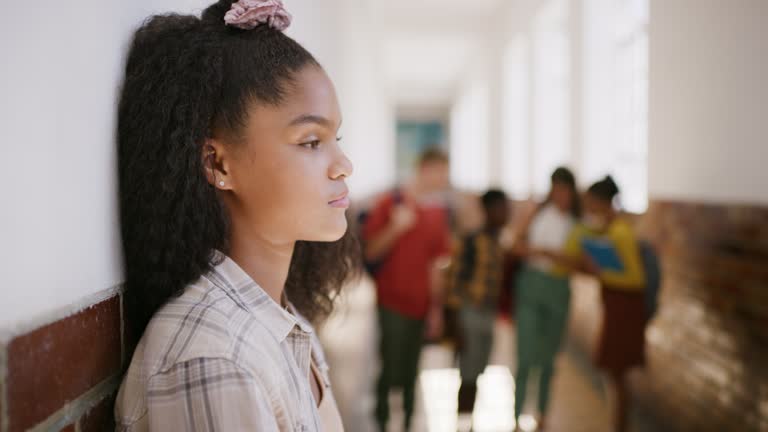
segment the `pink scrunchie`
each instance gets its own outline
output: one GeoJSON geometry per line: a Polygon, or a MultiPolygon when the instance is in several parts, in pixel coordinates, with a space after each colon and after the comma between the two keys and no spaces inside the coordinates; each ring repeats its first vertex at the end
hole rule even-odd
{"type": "Polygon", "coordinates": [[[282,0],[240,0],[233,3],[229,11],[225,14],[224,18],[225,24],[245,30],[250,30],[262,24],[266,24],[270,27],[279,31],[283,31],[289,27],[293,16],[285,10],[282,0]]]}

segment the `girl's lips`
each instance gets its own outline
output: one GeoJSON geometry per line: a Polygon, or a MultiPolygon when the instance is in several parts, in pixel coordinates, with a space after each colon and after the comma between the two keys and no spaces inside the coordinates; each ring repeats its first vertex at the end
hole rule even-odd
{"type": "Polygon", "coordinates": [[[349,197],[345,196],[343,197],[330,202],[329,205],[335,208],[347,208],[350,206],[350,202],[349,197]]]}

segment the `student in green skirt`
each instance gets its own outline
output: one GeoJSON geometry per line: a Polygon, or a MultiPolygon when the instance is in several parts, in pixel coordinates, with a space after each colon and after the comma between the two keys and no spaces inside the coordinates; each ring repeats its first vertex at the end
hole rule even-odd
{"type": "Polygon", "coordinates": [[[554,372],[554,361],[560,347],[568,316],[570,294],[568,270],[559,266],[547,256],[549,251],[563,251],[580,212],[580,208],[575,178],[570,170],[560,167],[551,176],[551,190],[547,200],[536,209],[525,225],[523,238],[517,242],[516,251],[526,261],[517,278],[516,287],[515,317],[517,324],[517,364],[515,398],[515,418],[519,420],[525,403],[529,378],[533,372],[538,372],[538,424],[543,428],[549,401],[550,382],[554,372]]]}

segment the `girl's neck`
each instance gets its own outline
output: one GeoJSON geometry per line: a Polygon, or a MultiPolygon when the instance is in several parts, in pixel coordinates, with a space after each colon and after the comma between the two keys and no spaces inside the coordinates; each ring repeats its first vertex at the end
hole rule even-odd
{"type": "Polygon", "coordinates": [[[561,215],[570,215],[570,209],[564,208],[560,206],[555,204],[554,207],[561,215]]]}
{"type": "Polygon", "coordinates": [[[286,282],[295,245],[295,242],[278,244],[262,236],[252,233],[244,233],[240,234],[233,223],[232,234],[230,241],[229,257],[233,260],[278,304],[282,305],[284,288],[286,282]]]}
{"type": "Polygon", "coordinates": [[[612,211],[612,212],[607,213],[605,216],[605,225],[602,229],[602,233],[608,233],[612,225],[617,218],[618,217],[617,213],[612,211]]]}

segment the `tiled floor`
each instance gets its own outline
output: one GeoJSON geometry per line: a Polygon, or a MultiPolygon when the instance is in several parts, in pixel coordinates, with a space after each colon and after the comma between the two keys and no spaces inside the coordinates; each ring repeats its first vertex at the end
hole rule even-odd
{"type": "MultiPolygon", "coordinates": [[[[513,430],[514,379],[510,371],[514,371],[514,329],[508,322],[499,321],[496,326],[494,347],[490,366],[480,378],[476,410],[472,417],[456,418],[456,394],[459,383],[458,371],[452,368],[452,354],[447,347],[427,346],[422,353],[419,392],[413,431],[418,432],[434,432],[466,430],[472,425],[474,431],[500,432],[513,430]]],[[[374,403],[373,390],[375,376],[377,371],[375,297],[369,280],[348,289],[343,304],[323,328],[321,334],[331,366],[336,395],[348,432],[367,432],[375,430],[371,415],[374,403]]],[[[561,354],[557,361],[557,367],[547,431],[590,432],[608,431],[609,418],[604,398],[570,354],[561,354]]],[[[391,417],[389,432],[401,431],[402,417],[399,394],[392,394],[393,413],[391,417]]],[[[522,430],[535,430],[534,417],[523,417],[522,430]]],[[[533,396],[529,400],[535,400],[535,389],[528,392],[533,396]]],[[[526,412],[533,412],[532,407],[526,407],[526,412]]]]}

